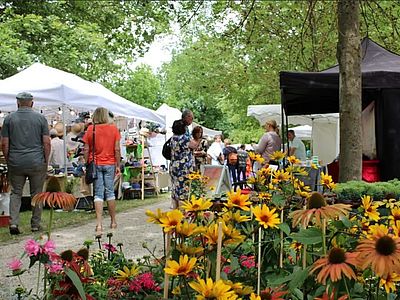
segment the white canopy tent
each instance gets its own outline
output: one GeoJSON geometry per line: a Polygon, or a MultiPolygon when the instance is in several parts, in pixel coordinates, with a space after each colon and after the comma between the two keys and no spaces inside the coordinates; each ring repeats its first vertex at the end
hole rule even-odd
{"type": "MultiPolygon", "coordinates": [[[[332,114],[321,114],[290,116],[288,118],[288,124],[307,125],[312,126],[312,133],[311,135],[313,155],[316,155],[324,164],[328,164],[336,158],[339,153],[339,114],[336,113],[332,114]]],[[[266,121],[273,119],[279,124],[282,122],[281,111],[281,104],[275,105],[252,105],[248,106],[247,115],[255,117],[261,125],[264,125],[266,121]]]]}
{"type": "Polygon", "coordinates": [[[288,129],[294,130],[296,136],[301,139],[304,140],[311,140],[312,136],[312,126],[308,125],[299,125],[301,126],[292,127],[288,129]]]}
{"type": "Polygon", "coordinates": [[[43,65],[44,64],[36,63],[13,76],[1,81],[0,82],[0,111],[12,111],[16,110],[16,94],[22,91],[26,91],[33,94],[36,108],[69,108],[79,110],[93,110],[100,106],[104,107],[116,114],[121,116],[140,119],[165,125],[165,118],[154,111],[136,104],[121,97],[97,83],[93,83],[85,80],[73,74],[43,65]]]}

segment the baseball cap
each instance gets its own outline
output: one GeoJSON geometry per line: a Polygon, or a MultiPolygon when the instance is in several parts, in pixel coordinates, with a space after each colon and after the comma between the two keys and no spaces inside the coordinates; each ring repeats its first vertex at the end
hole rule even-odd
{"type": "Polygon", "coordinates": [[[16,97],[17,99],[26,100],[31,100],[33,99],[33,95],[31,93],[27,92],[21,92],[17,94],[16,97]]]}

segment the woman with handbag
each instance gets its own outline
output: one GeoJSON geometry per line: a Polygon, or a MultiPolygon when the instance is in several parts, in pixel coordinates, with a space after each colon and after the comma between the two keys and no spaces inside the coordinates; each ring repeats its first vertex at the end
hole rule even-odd
{"type": "Polygon", "coordinates": [[[116,219],[116,204],[114,190],[114,177],[120,173],[120,134],[118,129],[115,125],[110,123],[109,111],[102,107],[98,107],[93,114],[93,125],[89,126],[83,138],[85,144],[84,153],[84,158],[87,163],[86,174],[86,182],[89,183],[93,182],[94,186],[94,202],[96,214],[96,235],[100,236],[103,231],[102,221],[103,207],[104,200],[107,200],[108,211],[111,219],[110,228],[114,230],[117,226],[116,219]]]}

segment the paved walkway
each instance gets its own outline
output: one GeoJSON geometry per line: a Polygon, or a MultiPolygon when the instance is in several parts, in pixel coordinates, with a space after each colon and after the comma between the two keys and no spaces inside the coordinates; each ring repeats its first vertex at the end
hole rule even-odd
{"type": "MultiPolygon", "coordinates": [[[[153,211],[160,207],[163,210],[169,210],[170,200],[166,200],[158,203],[133,209],[125,212],[118,213],[117,217],[118,227],[113,233],[112,243],[115,245],[118,243],[123,243],[123,251],[127,258],[136,258],[148,254],[148,251],[142,247],[143,242],[147,243],[150,249],[157,247],[156,253],[161,255],[162,251],[162,232],[159,226],[146,222],[147,218],[145,213],[148,209],[153,211]]],[[[67,249],[78,250],[82,248],[84,240],[93,240],[95,227],[95,220],[84,225],[74,226],[56,230],[52,234],[52,238],[56,244],[56,252],[58,253],[67,249]]],[[[0,247],[0,299],[12,299],[10,295],[18,284],[17,278],[7,278],[6,276],[9,272],[5,264],[14,257],[18,257],[22,254],[25,241],[30,237],[27,237],[19,242],[8,245],[4,245],[0,247]]],[[[29,274],[26,273],[20,276],[26,288],[32,288],[36,286],[37,270],[32,270],[29,274]]],[[[106,235],[107,233],[106,227],[104,227],[103,241],[107,241],[106,235]]],[[[110,223],[108,215],[103,222],[103,226],[110,223]]],[[[25,257],[23,261],[26,268],[29,264],[29,260],[25,257]]],[[[93,244],[94,249],[98,249],[96,244],[93,244]]]]}

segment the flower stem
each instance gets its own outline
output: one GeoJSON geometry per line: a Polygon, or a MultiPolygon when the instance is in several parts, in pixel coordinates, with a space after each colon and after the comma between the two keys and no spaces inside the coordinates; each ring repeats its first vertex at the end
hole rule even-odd
{"type": "MultiPolygon", "coordinates": [[[[281,228],[280,233],[280,249],[279,266],[281,268],[283,268],[283,245],[284,247],[283,238],[284,238],[283,234],[283,230],[281,228]]],[[[281,225],[284,221],[283,219],[284,217],[284,211],[282,207],[281,214],[281,225]]]]}
{"type": "Polygon", "coordinates": [[[37,280],[36,295],[40,294],[39,293],[39,289],[40,279],[41,268],[41,264],[39,261],[38,270],[38,276],[37,280]]]}
{"type": "Polygon", "coordinates": [[[326,218],[323,218],[322,223],[322,242],[323,254],[325,255],[327,254],[326,241],[326,218]]]}
{"type": "Polygon", "coordinates": [[[351,300],[351,296],[348,288],[347,281],[345,277],[343,277],[346,290],[348,297],[349,300],[351,300]]]}
{"type": "Polygon", "coordinates": [[[48,226],[48,230],[47,237],[48,235],[48,240],[50,240],[51,236],[52,223],[53,219],[54,208],[52,206],[50,209],[50,213],[48,226]]]}

